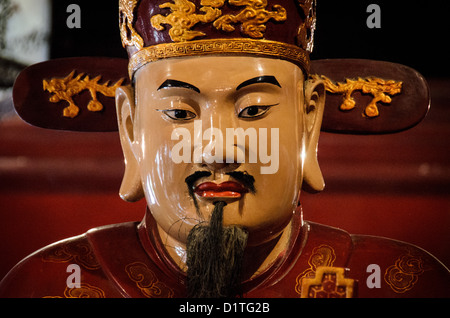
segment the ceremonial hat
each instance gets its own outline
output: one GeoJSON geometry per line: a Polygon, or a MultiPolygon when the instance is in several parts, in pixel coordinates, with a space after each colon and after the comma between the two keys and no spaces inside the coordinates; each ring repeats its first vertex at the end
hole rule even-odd
{"type": "Polygon", "coordinates": [[[312,49],[316,15],[315,10],[315,1],[311,0],[200,0],[195,1],[185,0],[120,0],[119,5],[119,19],[122,42],[127,49],[130,60],[130,75],[146,63],[165,58],[176,57],[210,55],[239,55],[264,56],[288,60],[299,65],[305,70],[309,70],[309,53],[312,49]]]}
{"type": "Polygon", "coordinates": [[[396,132],[410,128],[420,122],[426,114],[429,106],[429,90],[426,82],[420,74],[407,66],[381,61],[347,59],[310,61],[310,54],[313,49],[316,13],[316,0],[119,0],[119,27],[122,43],[128,54],[128,59],[90,57],[77,57],[52,60],[27,67],[16,79],[13,92],[13,101],[18,114],[30,124],[45,128],[84,131],[113,131],[117,129],[114,94],[117,87],[130,84],[136,72],[144,65],[163,59],[193,56],[217,55],[252,56],[286,60],[299,66],[307,77],[319,78],[324,81],[327,93],[322,130],[336,133],[375,134],[396,132]]]}

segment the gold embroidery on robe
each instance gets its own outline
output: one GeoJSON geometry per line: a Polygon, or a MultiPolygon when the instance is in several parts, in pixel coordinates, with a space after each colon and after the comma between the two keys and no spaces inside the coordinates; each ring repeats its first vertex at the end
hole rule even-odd
{"type": "Polygon", "coordinates": [[[95,270],[100,268],[100,264],[98,263],[94,253],[91,248],[89,244],[84,242],[69,242],[56,247],[48,249],[42,256],[42,261],[46,262],[67,263],[72,262],[82,266],[87,269],[91,270],[95,270]]]}
{"type": "Polygon", "coordinates": [[[72,288],[66,287],[65,291],[64,292],[64,297],[58,296],[46,296],[42,298],[105,298],[105,294],[103,290],[95,286],[90,285],[88,284],[82,283],[80,287],[81,288],[72,288]]]}
{"type": "Polygon", "coordinates": [[[126,273],[132,281],[136,283],[137,286],[145,297],[150,298],[172,298],[174,294],[173,290],[166,286],[163,282],[159,281],[155,274],[147,267],[147,265],[141,262],[133,262],[135,263],[128,264],[125,268],[126,273]]]}
{"type": "Polygon", "coordinates": [[[304,278],[310,278],[315,276],[316,271],[318,267],[323,266],[329,267],[333,266],[336,257],[334,249],[330,246],[324,244],[314,248],[312,254],[309,259],[307,263],[311,266],[296,277],[296,283],[295,290],[300,296],[302,292],[301,290],[302,282],[304,278]]]}
{"type": "Polygon", "coordinates": [[[417,282],[419,277],[424,271],[423,262],[421,258],[417,258],[410,254],[406,254],[401,256],[396,260],[394,265],[389,266],[386,270],[384,277],[384,279],[393,291],[397,293],[404,293],[412,289],[417,282]]]}

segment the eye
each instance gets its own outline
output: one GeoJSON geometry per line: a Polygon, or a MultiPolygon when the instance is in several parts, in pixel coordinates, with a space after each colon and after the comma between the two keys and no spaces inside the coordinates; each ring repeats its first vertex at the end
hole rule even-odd
{"type": "Polygon", "coordinates": [[[274,105],[269,105],[265,106],[250,106],[245,108],[239,113],[238,117],[243,118],[254,118],[259,117],[263,115],[273,106],[276,106],[274,105]]]}
{"type": "Polygon", "coordinates": [[[175,109],[173,110],[164,110],[162,111],[165,115],[174,120],[189,120],[194,118],[197,116],[192,112],[187,110],[179,109],[175,109]]]}

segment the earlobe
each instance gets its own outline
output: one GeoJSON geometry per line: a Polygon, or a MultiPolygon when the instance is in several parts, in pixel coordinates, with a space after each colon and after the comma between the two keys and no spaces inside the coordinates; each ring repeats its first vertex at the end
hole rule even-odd
{"type": "Polygon", "coordinates": [[[318,79],[309,79],[305,84],[305,99],[304,103],[305,109],[304,113],[305,119],[304,123],[305,135],[305,148],[306,156],[304,160],[303,173],[303,190],[312,193],[320,192],[324,189],[325,184],[321,170],[318,161],[317,154],[317,150],[325,104],[325,88],[323,82],[318,79]]]}
{"type": "Polygon", "coordinates": [[[122,199],[128,202],[134,202],[138,201],[144,197],[144,194],[141,181],[138,162],[133,151],[133,146],[134,138],[133,127],[135,107],[133,89],[129,86],[121,86],[116,91],[116,107],[119,131],[120,138],[125,161],[125,170],[119,194],[122,199]]]}

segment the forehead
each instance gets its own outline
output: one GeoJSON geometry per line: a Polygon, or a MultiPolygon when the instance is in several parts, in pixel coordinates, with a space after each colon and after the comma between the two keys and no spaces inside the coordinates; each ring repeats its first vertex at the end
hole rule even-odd
{"type": "Polygon", "coordinates": [[[303,73],[301,69],[296,65],[290,62],[282,60],[268,58],[248,57],[226,56],[206,56],[204,57],[190,57],[165,59],[147,64],[137,71],[135,75],[136,82],[139,86],[143,84],[147,89],[155,89],[165,81],[171,79],[193,84],[204,89],[209,87],[215,89],[236,87],[247,80],[260,76],[274,76],[280,82],[281,86],[290,86],[304,80],[303,73]]]}

